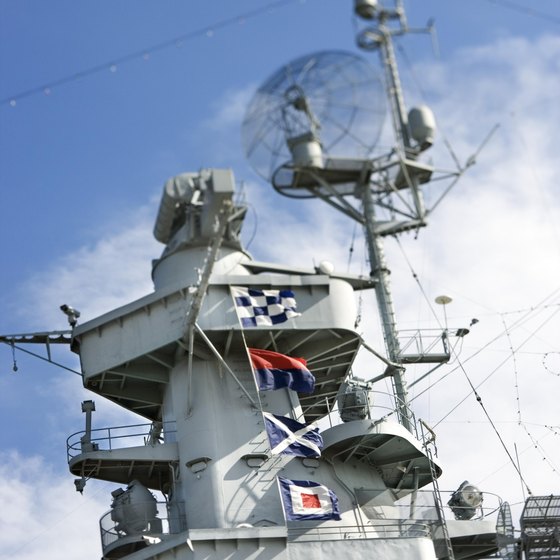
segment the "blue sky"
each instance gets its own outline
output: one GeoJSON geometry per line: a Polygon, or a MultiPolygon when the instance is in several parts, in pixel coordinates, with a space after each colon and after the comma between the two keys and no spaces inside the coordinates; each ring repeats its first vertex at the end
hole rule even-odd
{"type": "MultiPolygon", "coordinates": [[[[353,225],[318,203],[283,200],[247,166],[240,144],[240,121],[255,89],[282,64],[312,51],[339,49],[356,52],[350,0],[287,1],[251,17],[240,17],[268,4],[263,0],[168,2],[133,1],[99,2],[0,0],[0,101],[0,163],[2,262],[0,281],[0,333],[13,333],[67,328],[59,304],[74,304],[87,320],[151,291],[150,263],[163,248],[150,236],[162,186],[168,176],[205,167],[232,167],[254,207],[246,227],[246,241],[255,227],[258,233],[250,248],[256,258],[307,266],[326,258],[345,268],[353,225]],[[43,92],[18,99],[18,94],[99,65],[104,69],[43,92]],[[192,33],[181,45],[150,51],[150,47],[192,33]],[[111,62],[131,53],[141,53],[111,69],[111,62]],[[276,226],[267,218],[274,213],[289,228],[276,226]]],[[[444,201],[417,240],[405,234],[400,245],[387,241],[387,256],[393,275],[397,317],[402,328],[434,327],[432,311],[411,275],[410,262],[429,301],[444,292],[454,299],[447,312],[451,324],[466,327],[473,317],[480,319],[464,342],[458,361],[438,371],[431,379],[411,390],[418,415],[437,426],[439,454],[446,470],[440,487],[452,490],[466,478],[514,503],[522,501],[521,486],[497,437],[470,392],[466,375],[472,380],[511,452],[517,447],[524,476],[534,493],[560,492],[559,416],[556,397],[560,388],[559,304],[560,202],[556,185],[560,80],[560,10],[555,0],[530,1],[405,1],[409,23],[418,28],[435,17],[440,56],[434,56],[429,38],[421,35],[404,39],[398,52],[408,105],[429,102],[442,129],[432,156],[446,162],[443,134],[464,162],[496,124],[500,126],[478,158],[477,164],[444,201]]],[[[61,538],[69,546],[64,558],[99,558],[97,519],[110,504],[110,487],[89,483],[84,496],[77,495],[66,467],[65,438],[84,426],[79,401],[91,397],[81,391],[79,377],[17,352],[18,373],[13,373],[10,347],[1,347],[0,360],[0,494],[11,507],[1,512],[0,547],[16,560],[60,557],[61,538]]],[[[135,422],[98,398],[94,422],[97,427],[135,422]]],[[[375,306],[366,297],[364,327],[379,342],[375,306]]],[[[76,358],[62,348],[55,355],[65,366],[77,368],[76,358]]],[[[351,270],[361,272],[366,266],[356,258],[351,270]]],[[[377,375],[360,362],[362,377],[377,375]]],[[[375,65],[376,55],[365,54],[375,65]]]]}

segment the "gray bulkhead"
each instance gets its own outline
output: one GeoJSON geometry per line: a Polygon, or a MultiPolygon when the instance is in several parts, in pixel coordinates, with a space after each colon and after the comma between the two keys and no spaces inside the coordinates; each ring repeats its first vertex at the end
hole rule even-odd
{"type": "MultiPolygon", "coordinates": [[[[121,483],[126,475],[167,494],[169,510],[183,514],[185,525],[177,524],[176,531],[186,528],[192,542],[201,537],[194,550],[219,546],[239,548],[241,542],[256,549],[242,558],[312,558],[348,556],[348,547],[340,539],[366,538],[352,542],[352,558],[365,558],[377,549],[383,558],[434,559],[433,545],[426,535],[412,538],[404,545],[411,550],[403,555],[403,544],[393,550],[391,542],[373,542],[370,537],[379,536],[356,500],[356,489],[378,489],[379,505],[387,504],[387,486],[379,468],[359,458],[338,458],[345,439],[335,439],[336,454],[315,461],[286,455],[271,455],[261,410],[309,422],[324,417],[333,406],[338,389],[349,372],[361,340],[354,327],[356,315],[354,290],[350,281],[310,271],[304,275],[295,270],[252,273],[250,259],[233,235],[218,249],[197,321],[208,341],[194,334],[190,354],[186,319],[208,260],[209,233],[193,238],[187,222],[172,237],[161,259],[154,264],[154,293],[75,328],[73,349],[79,353],[86,387],[151,420],[163,423],[164,443],[159,446],[145,446],[146,461],[141,461],[142,447],[132,448],[128,462],[126,449],[114,452],[100,449],[89,450],[72,459],[69,466],[73,473],[121,483]],[[288,549],[286,527],[276,476],[297,480],[314,480],[332,489],[339,498],[342,520],[300,523],[288,549]],[[314,396],[303,396],[287,389],[258,392],[244,345],[308,358],[317,382],[314,396]],[[300,315],[280,325],[241,330],[229,286],[293,290],[300,315]],[[304,539],[318,527],[334,528],[329,537],[304,539]],[[245,531],[243,538],[232,536],[234,532],[245,531]],[[267,554],[257,553],[268,542],[267,554]],[[218,359],[209,344],[220,354],[218,359]]],[[[216,558],[225,556],[195,555],[184,539],[169,554],[171,539],[130,555],[130,559],[151,558],[150,551],[159,558],[216,558]]],[[[208,179],[205,204],[213,202],[212,181],[227,181],[217,189],[220,198],[230,201],[233,194],[233,175],[222,171],[208,179]]],[[[369,494],[368,505],[377,503],[369,494]]]]}

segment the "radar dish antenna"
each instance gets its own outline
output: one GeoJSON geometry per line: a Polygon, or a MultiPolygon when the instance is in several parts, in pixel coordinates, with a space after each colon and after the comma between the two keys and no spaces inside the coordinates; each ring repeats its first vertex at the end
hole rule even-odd
{"type": "MultiPolygon", "coordinates": [[[[279,69],[258,89],[249,106],[242,125],[242,139],[245,153],[253,169],[267,181],[271,181],[275,173],[282,167],[294,169],[300,166],[308,168],[323,168],[327,156],[366,158],[370,156],[379,139],[386,110],[383,84],[375,69],[362,58],[352,53],[340,51],[323,51],[297,58],[279,69]]],[[[303,197],[311,196],[308,191],[303,197]]]]}
{"type": "Polygon", "coordinates": [[[512,520],[511,510],[508,502],[503,502],[499,510],[496,525],[496,539],[499,552],[499,557],[505,560],[515,560],[519,558],[518,546],[518,542],[514,535],[514,528],[512,520]]]}

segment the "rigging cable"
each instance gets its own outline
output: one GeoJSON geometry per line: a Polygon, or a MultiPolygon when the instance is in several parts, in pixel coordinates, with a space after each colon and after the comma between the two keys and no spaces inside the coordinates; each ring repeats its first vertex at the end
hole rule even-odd
{"type": "Polygon", "coordinates": [[[514,349],[510,333],[508,329],[507,324],[503,315],[501,315],[502,322],[504,329],[508,342],[510,349],[513,363],[514,379],[514,384],[516,395],[517,410],[518,424],[521,425],[522,423],[520,398],[518,376],[516,350],[514,349]]]}
{"type": "Polygon", "coordinates": [[[534,449],[538,451],[542,458],[542,460],[546,462],[550,467],[554,473],[560,474],[560,470],[556,466],[548,457],[539,441],[540,440],[536,440],[526,427],[525,423],[521,423],[521,425],[525,431],[527,435],[531,441],[534,449]]]}
{"type": "MultiPolygon", "coordinates": [[[[521,466],[518,452],[517,445],[514,441],[514,445],[515,455],[519,472],[521,472],[521,466]]],[[[522,492],[523,500],[526,501],[526,498],[525,489],[521,480],[520,482],[521,490],[522,492]]]]}
{"type": "MultiPolygon", "coordinates": [[[[526,313],[511,326],[510,330],[520,327],[530,317],[533,312],[538,310],[541,311],[550,307],[550,303],[545,305],[545,302],[555,296],[560,291],[560,287],[541,300],[537,305],[527,309],[526,313]]],[[[474,358],[498,340],[504,335],[504,332],[500,332],[483,346],[467,357],[463,363],[467,362],[474,358]]],[[[438,379],[417,395],[411,399],[411,401],[419,397],[427,391],[456,371],[459,367],[455,367],[438,379]]],[[[494,371],[486,378],[482,381],[484,382],[508,360],[510,356],[500,363],[494,371]]],[[[559,306],[551,317],[542,324],[537,331],[557,313],[560,308],[559,306]]],[[[529,340],[528,339],[522,343],[524,344],[529,340]]],[[[535,335],[535,331],[531,336],[535,335]]]]}
{"type": "MultiPolygon", "coordinates": [[[[354,328],[357,329],[361,323],[362,319],[363,309],[363,298],[364,290],[359,290],[358,295],[356,318],[354,324],[354,328]]],[[[354,224],[352,236],[348,262],[347,273],[350,273],[350,265],[352,257],[353,256],[358,224],[355,222],[354,224]]],[[[359,276],[362,277],[364,276],[364,265],[365,259],[360,259],[360,271],[359,276]]],[[[367,250],[364,246],[364,254],[367,254],[367,250]]],[[[367,265],[367,261],[365,264],[367,265]]]]}
{"type": "MultiPolygon", "coordinates": [[[[513,346],[509,330],[502,315],[502,320],[510,348],[512,356],[515,384],[517,407],[518,425],[522,427],[530,439],[535,449],[539,452],[543,459],[551,468],[554,473],[557,473],[557,468],[547,456],[544,451],[544,450],[533,437],[526,425],[522,420],[521,413],[520,392],[519,394],[518,372],[516,352],[513,346]]],[[[517,447],[515,446],[518,469],[520,473],[520,467],[519,458],[517,454],[517,447]]]]}
{"type": "Polygon", "coordinates": [[[47,358],[35,353],[28,350],[20,346],[14,344],[13,341],[8,342],[6,341],[1,341],[9,345],[13,348],[12,349],[14,364],[13,371],[18,371],[17,365],[15,361],[15,354],[14,350],[16,349],[23,352],[61,368],[71,372],[78,375],[82,377],[82,373],[78,371],[63,365],[51,359],[47,358]]]}
{"type": "MultiPolygon", "coordinates": [[[[532,494],[527,484],[522,475],[518,466],[513,459],[493,421],[490,417],[484,405],[480,396],[476,390],[479,387],[505,363],[509,359],[509,355],[507,359],[502,362],[484,379],[475,388],[464,368],[463,364],[459,361],[459,365],[464,373],[478,402],[481,406],[486,416],[491,424],[507,454],[510,460],[518,474],[522,482],[526,487],[529,494],[532,494]]],[[[560,309],[557,309],[554,313],[538,326],[536,330],[532,333],[517,347],[520,348],[533,337],[534,333],[541,329],[541,328],[553,318],[560,309]]],[[[438,425],[463,403],[470,395],[470,393],[456,405],[442,418],[434,425],[434,429],[438,425]]],[[[553,472],[558,473],[556,468],[543,454],[543,458],[546,460],[553,470],[553,472]]],[[[532,436],[530,436],[533,442],[533,447],[538,449],[537,442],[534,442],[532,436]]]]}
{"type": "Polygon", "coordinates": [[[434,307],[433,306],[419,279],[419,278],[406,254],[398,237],[395,237],[398,246],[409,268],[413,278],[417,285],[429,308],[437,323],[439,328],[443,328],[434,307]]]}
{"type": "MultiPolygon", "coordinates": [[[[504,449],[511,463],[518,474],[521,481],[525,486],[530,495],[531,491],[521,472],[519,467],[512,456],[495,424],[487,411],[481,398],[476,389],[482,385],[492,375],[510,358],[509,356],[503,361],[475,388],[468,375],[463,365],[454,351],[459,365],[437,381],[440,381],[460,366],[471,388],[471,391],[475,396],[504,449]]],[[[560,309],[558,307],[554,312],[541,323],[534,332],[521,343],[520,348],[527,342],[547,323],[553,318],[560,309]]],[[[524,316],[514,323],[515,328],[521,326],[533,312],[536,308],[531,308],[524,316]]],[[[456,405],[440,420],[434,426],[434,428],[446,418],[471,395],[469,394],[456,405]]],[[[555,295],[558,290],[557,290],[542,300],[541,303],[545,302],[555,295]]],[[[485,346],[486,347],[504,334],[502,332],[485,346]]],[[[415,396],[413,400],[435,385],[434,383],[421,393],[415,396]]],[[[474,354],[470,356],[467,360],[472,358],[483,350],[481,349],[474,354]]],[[[509,333],[507,327],[505,333],[509,333]]],[[[557,472],[552,464],[554,472],[557,472]]]]}
{"type": "Polygon", "coordinates": [[[516,11],[538,18],[543,19],[551,23],[555,24],[560,25],[560,18],[533,8],[521,5],[510,0],[485,0],[490,3],[491,3],[516,11]]]}
{"type": "MultiPolygon", "coordinates": [[[[507,466],[509,466],[509,462],[505,463],[497,469],[490,473],[484,478],[479,481],[481,483],[498,473],[500,471],[507,466]]],[[[533,448],[533,445],[529,445],[522,450],[520,454],[522,454],[533,448]]],[[[538,443],[547,437],[551,435],[550,433],[547,433],[538,440],[537,439],[537,443],[538,443]]],[[[553,432],[554,435],[559,435],[559,433],[557,432],[553,432]]],[[[559,472],[556,473],[560,476],[559,472]]]]}
{"type": "MultiPolygon", "coordinates": [[[[525,486],[529,495],[533,495],[518,466],[506,445],[496,425],[492,419],[482,400],[470,378],[465,368],[461,362],[454,348],[451,348],[452,352],[455,356],[458,366],[464,374],[471,388],[471,390],[487,418],[518,475],[520,479],[525,486]]],[[[436,313],[423,288],[416,273],[413,269],[410,262],[403,251],[403,254],[421,291],[429,305],[430,309],[439,323],[436,313]]],[[[460,405],[457,405],[445,416],[432,427],[435,428],[440,423],[460,405]]],[[[398,243],[399,247],[403,250],[399,241],[398,243]]],[[[506,333],[509,335],[506,326],[506,333]]],[[[516,355],[513,353],[514,359],[516,355]]]]}
{"type": "Polygon", "coordinates": [[[41,524],[42,528],[33,536],[27,537],[24,543],[16,548],[9,550],[7,558],[15,558],[16,555],[31,544],[35,542],[38,538],[42,537],[78,511],[87,505],[93,503],[95,498],[102,492],[106,492],[106,488],[101,485],[94,493],[89,493],[87,498],[84,499],[87,501],[80,500],[80,504],[66,512],[62,516],[50,523],[43,518],[41,524]]]}
{"type": "MultiPolygon", "coordinates": [[[[412,64],[404,47],[399,43],[397,45],[397,49],[405,64],[414,84],[418,91],[422,100],[427,104],[427,95],[420,82],[415,72],[412,64]]],[[[440,122],[437,123],[438,130],[438,134],[441,135],[443,142],[450,155],[458,169],[463,168],[458,157],[453,149],[449,140],[440,122]]]]}
{"type": "MultiPolygon", "coordinates": [[[[415,271],[402,246],[398,237],[396,237],[397,244],[401,252],[420,291],[427,304],[429,309],[434,317],[439,329],[443,332],[447,332],[447,319],[445,326],[442,325],[439,317],[437,314],[432,302],[429,298],[421,283],[418,275],[415,271]]],[[[443,366],[445,362],[442,362],[421,377],[415,380],[414,385],[431,373],[437,368],[443,366]]],[[[462,346],[464,341],[463,337],[459,337],[458,343],[462,346]]],[[[430,386],[426,389],[429,389],[433,386],[430,386]]],[[[446,362],[449,364],[454,362],[446,362]]],[[[422,391],[421,395],[426,391],[422,391]]],[[[415,397],[410,400],[414,400],[415,397]]]]}
{"type": "Polygon", "coordinates": [[[153,45],[143,49],[132,52],[107,62],[96,65],[63,77],[26,90],[21,91],[0,100],[0,106],[5,105],[15,106],[19,100],[38,94],[50,94],[53,88],[108,70],[112,72],[116,72],[117,66],[138,59],[147,59],[151,53],[168,49],[182,47],[184,43],[202,36],[212,37],[216,29],[222,29],[237,24],[243,23],[247,20],[255,18],[273,9],[278,8],[301,1],[302,0],[276,0],[265,5],[238,15],[220,20],[214,23],[153,45]]]}
{"type": "MultiPolygon", "coordinates": [[[[525,486],[529,495],[533,495],[519,468],[515,460],[511,454],[503,439],[501,434],[491,417],[482,400],[463,365],[457,356],[458,363],[461,370],[464,374],[467,381],[471,388],[471,390],[482,409],[486,417],[490,423],[493,429],[515,470],[518,474],[521,481],[525,486]]],[[[433,426],[434,429],[440,423],[457,407],[454,407],[449,413],[433,426]]]]}
{"type": "Polygon", "coordinates": [[[547,365],[547,357],[550,355],[559,355],[560,357],[560,352],[554,351],[550,352],[548,352],[544,353],[542,360],[542,364],[545,370],[549,373],[556,376],[560,376],[560,372],[557,368],[553,370],[551,366],[547,365]]]}
{"type": "MultiPolygon", "coordinates": [[[[531,441],[534,448],[538,451],[542,458],[551,468],[554,473],[558,472],[557,468],[548,457],[545,452],[543,447],[535,439],[528,429],[526,423],[522,421],[518,379],[518,371],[517,366],[516,351],[513,347],[509,331],[505,322],[502,318],[507,337],[509,342],[513,360],[513,365],[515,380],[515,384],[517,404],[518,425],[522,427],[531,441]]],[[[518,464],[519,466],[519,460],[517,457],[518,464]]]]}
{"type": "MultiPolygon", "coordinates": [[[[544,327],[560,310],[560,307],[550,316],[543,321],[518,347],[518,349],[524,346],[527,342],[533,338],[534,334],[544,327]]],[[[508,356],[503,360],[474,388],[473,389],[476,396],[476,389],[480,387],[510,359],[510,356],[508,356]]],[[[469,398],[471,393],[469,393],[459,402],[444,416],[434,425],[434,428],[444,420],[462,404],[469,398]]],[[[479,353],[489,345],[487,345],[468,358],[465,363],[479,353]]],[[[451,371],[455,371],[460,367],[464,372],[464,366],[459,360],[459,365],[451,371]]],[[[503,333],[493,339],[491,342],[493,342],[503,334],[503,333]]],[[[447,376],[452,372],[448,372],[447,376]]],[[[416,398],[421,395],[418,394],[416,398]]],[[[443,377],[439,381],[442,381],[443,377]]]]}

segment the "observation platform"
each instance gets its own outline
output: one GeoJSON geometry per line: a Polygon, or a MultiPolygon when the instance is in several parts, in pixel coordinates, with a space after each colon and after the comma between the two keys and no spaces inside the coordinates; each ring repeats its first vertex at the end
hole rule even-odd
{"type": "Polygon", "coordinates": [[[277,191],[286,196],[294,198],[309,198],[317,196],[347,196],[355,194],[356,185],[367,183],[372,172],[380,173],[389,180],[384,183],[384,189],[388,191],[410,187],[413,182],[420,184],[429,182],[434,170],[432,166],[410,159],[388,159],[384,157],[377,160],[354,158],[325,157],[322,167],[297,167],[290,163],[286,163],[278,168],[272,178],[272,184],[277,191]],[[389,179],[392,174],[393,180],[389,179]]]}
{"type": "Polygon", "coordinates": [[[550,495],[548,496],[531,496],[527,498],[520,520],[522,534],[523,548],[526,560],[560,560],[560,495],[550,495]]]}
{"type": "MultiPolygon", "coordinates": [[[[396,496],[400,498],[419,488],[426,486],[432,482],[430,461],[420,442],[407,430],[397,422],[379,421],[364,419],[336,425],[322,432],[324,444],[323,456],[331,460],[335,459],[345,462],[354,459],[370,465],[378,471],[387,487],[393,490],[396,496]]],[[[437,462],[433,461],[437,477],[441,475],[442,469],[437,462]]]]}
{"type": "MultiPolygon", "coordinates": [[[[90,442],[83,447],[82,443],[83,431],[70,435],[67,440],[67,450],[69,469],[72,474],[81,478],[94,478],[121,484],[128,484],[132,479],[137,480],[145,486],[160,491],[167,491],[171,482],[170,465],[176,465],[179,460],[177,444],[173,442],[151,441],[152,424],[140,424],[135,425],[96,429],[91,431],[90,442]]],[[[166,426],[166,433],[168,437],[173,433],[173,426],[166,426]]]]}
{"type": "MultiPolygon", "coordinates": [[[[317,380],[312,402],[307,402],[306,421],[312,421],[325,415],[333,408],[338,390],[348,373],[361,344],[361,337],[354,329],[355,311],[340,302],[354,301],[353,286],[344,280],[319,274],[305,276],[292,274],[261,273],[244,276],[212,276],[197,323],[225,361],[238,359],[245,354],[245,341],[249,347],[269,349],[288,355],[304,357],[317,380]],[[300,316],[275,326],[241,329],[230,292],[230,286],[246,286],[261,289],[290,289],[295,292],[300,316]]],[[[80,355],[85,387],[153,421],[158,421],[166,384],[178,358],[188,353],[188,334],[186,318],[194,296],[188,285],[165,288],[77,327],[74,332],[72,349],[80,355]]],[[[195,333],[194,337],[193,358],[203,360],[215,359],[206,341],[195,333]]]]}
{"type": "MultiPolygon", "coordinates": [[[[157,513],[138,525],[141,529],[126,532],[112,518],[110,510],[99,519],[104,560],[117,560],[134,552],[137,559],[159,558],[166,560],[177,557],[180,549],[181,558],[217,557],[232,558],[240,554],[281,558],[305,559],[315,550],[328,551],[328,558],[344,557],[351,550],[356,558],[393,557],[394,547],[398,546],[401,558],[418,558],[419,551],[424,551],[423,558],[441,557],[442,536],[434,504],[418,506],[411,512],[409,502],[394,506],[393,516],[366,520],[362,524],[350,525],[310,522],[289,522],[285,525],[235,527],[227,528],[188,529],[180,503],[171,508],[163,502],[157,502],[157,513]],[[432,538],[436,548],[436,557],[432,548],[432,538]]],[[[494,521],[484,516],[497,508],[490,506],[477,520],[448,522],[455,560],[472,560],[485,558],[497,551],[494,521]]],[[[420,491],[429,498],[431,491],[420,491]]]]}

